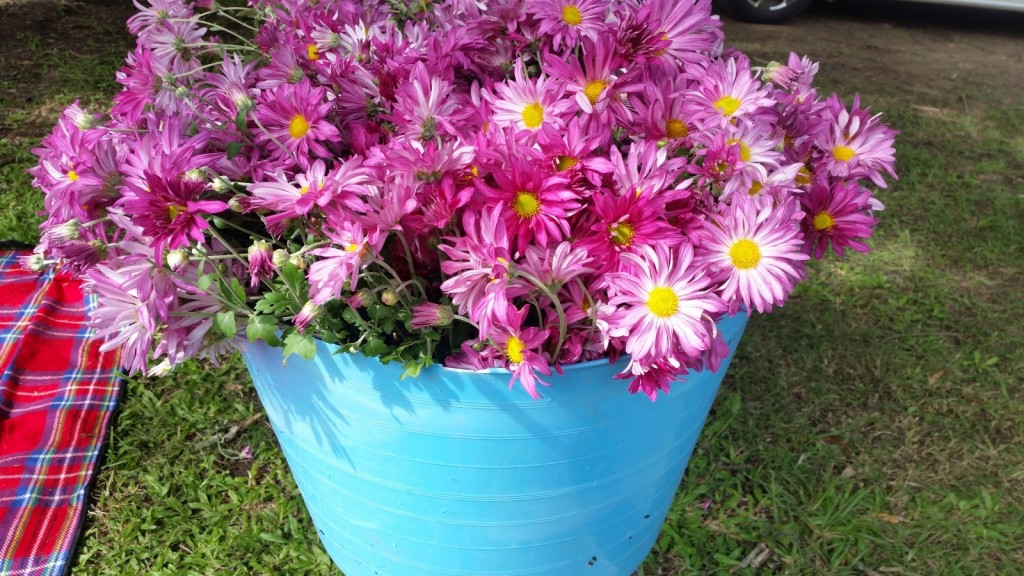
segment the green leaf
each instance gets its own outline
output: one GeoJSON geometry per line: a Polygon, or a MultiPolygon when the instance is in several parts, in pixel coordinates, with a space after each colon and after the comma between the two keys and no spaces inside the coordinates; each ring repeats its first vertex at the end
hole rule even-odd
{"type": "Polygon", "coordinates": [[[228,338],[233,338],[237,332],[237,328],[235,320],[235,313],[232,311],[226,311],[215,314],[214,319],[214,325],[218,332],[228,338]]]}
{"type": "Polygon", "coordinates": [[[376,321],[387,319],[392,317],[394,313],[394,309],[381,303],[374,303],[367,306],[367,311],[370,318],[376,321]]]}
{"type": "Polygon", "coordinates": [[[215,274],[206,274],[199,277],[197,284],[197,288],[202,291],[206,291],[211,285],[215,278],[215,274]]]}
{"type": "Polygon", "coordinates": [[[301,289],[305,279],[304,273],[292,264],[287,263],[279,268],[279,274],[292,289],[299,293],[303,293],[301,289]]]}
{"type": "Polygon", "coordinates": [[[236,302],[243,307],[246,305],[246,290],[237,277],[230,278],[228,286],[236,302]]]}
{"type": "Polygon", "coordinates": [[[232,142],[227,144],[226,149],[227,157],[229,160],[234,158],[240,154],[243,144],[240,142],[232,142]]]}
{"type": "Polygon", "coordinates": [[[250,342],[255,342],[261,339],[271,346],[280,346],[280,341],[277,335],[277,325],[276,318],[272,316],[260,315],[250,317],[246,331],[247,337],[250,342]]]}
{"type": "Polygon", "coordinates": [[[380,356],[387,353],[390,349],[382,339],[375,337],[370,337],[362,347],[362,352],[368,356],[380,356]]]}
{"type": "Polygon", "coordinates": [[[284,341],[284,348],[283,352],[285,359],[292,354],[296,354],[302,358],[308,360],[314,357],[316,350],[316,346],[313,338],[309,335],[297,332],[293,332],[286,337],[284,341]]]}

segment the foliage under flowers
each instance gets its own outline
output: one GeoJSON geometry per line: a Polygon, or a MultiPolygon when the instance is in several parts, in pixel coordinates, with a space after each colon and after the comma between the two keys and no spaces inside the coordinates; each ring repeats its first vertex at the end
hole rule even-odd
{"type": "Polygon", "coordinates": [[[726,351],[713,320],[741,308],[764,313],[782,304],[805,272],[804,261],[827,252],[864,251],[881,205],[863,183],[885,187],[884,175],[893,176],[893,131],[855,102],[819,97],[811,84],[818,65],[791,54],[788,63],[753,69],[744,55],[723,49],[722,33],[707,1],[506,0],[430,3],[254,0],[245,6],[153,0],[128,22],[140,41],[117,78],[124,87],[108,115],[91,114],[71,105],[39,149],[34,183],[45,192],[47,215],[35,264],[58,260],[101,297],[93,319],[110,346],[122,346],[126,370],[161,372],[189,357],[215,357],[258,339],[310,357],[314,337],[406,366],[412,374],[435,362],[462,368],[505,367],[532,396],[554,366],[628,354],[629,389],[654,396],[689,370],[716,366],[726,351]]]}

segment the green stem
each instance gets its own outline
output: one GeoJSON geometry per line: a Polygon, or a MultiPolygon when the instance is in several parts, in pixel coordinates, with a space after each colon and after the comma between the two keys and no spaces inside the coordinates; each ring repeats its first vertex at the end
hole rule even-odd
{"type": "Polygon", "coordinates": [[[528,280],[532,283],[539,289],[541,293],[548,297],[554,305],[559,318],[559,340],[552,357],[557,360],[558,356],[567,336],[567,321],[565,313],[560,301],[551,291],[546,285],[537,278],[521,270],[517,270],[516,274],[528,280]]]}

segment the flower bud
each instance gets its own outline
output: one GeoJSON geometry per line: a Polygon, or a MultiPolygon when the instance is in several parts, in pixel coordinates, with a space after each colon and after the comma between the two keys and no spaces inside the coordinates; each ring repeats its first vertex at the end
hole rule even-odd
{"type": "Polygon", "coordinates": [[[450,307],[430,302],[424,302],[413,307],[411,323],[412,327],[418,329],[449,326],[452,322],[455,315],[450,307]]]}
{"type": "Polygon", "coordinates": [[[182,176],[182,180],[186,182],[195,183],[202,183],[206,181],[206,174],[204,170],[200,168],[194,168],[186,171],[182,176]]]}
{"type": "Polygon", "coordinates": [[[168,252],[165,259],[168,268],[178,273],[190,260],[188,251],[182,247],[168,252]]]}
{"type": "Polygon", "coordinates": [[[231,181],[227,178],[223,176],[218,175],[212,179],[211,184],[211,188],[216,192],[220,193],[224,193],[231,190],[231,181]]]}
{"type": "Polygon", "coordinates": [[[305,259],[302,255],[298,254],[294,254],[289,257],[289,262],[299,270],[305,270],[307,267],[307,263],[305,259]]]}
{"type": "Polygon", "coordinates": [[[175,96],[179,99],[183,100],[188,98],[190,93],[188,87],[184,86],[178,86],[175,90],[175,96]]]}
{"type": "Polygon", "coordinates": [[[319,305],[310,300],[305,303],[299,313],[294,317],[294,323],[300,332],[304,332],[310,323],[318,317],[322,312],[322,306],[319,305]]]}
{"type": "Polygon", "coordinates": [[[371,290],[361,289],[347,299],[346,303],[352,308],[357,309],[368,305],[375,302],[375,297],[371,290]]]}
{"type": "Polygon", "coordinates": [[[46,235],[51,242],[62,243],[77,240],[80,238],[81,225],[77,219],[71,219],[61,225],[55,226],[46,231],[46,235]]]}
{"type": "Polygon", "coordinates": [[[250,96],[246,94],[237,94],[233,100],[236,106],[237,111],[242,114],[246,114],[254,108],[254,102],[250,96]]]}
{"type": "Polygon", "coordinates": [[[283,266],[289,262],[290,256],[287,250],[281,249],[277,249],[273,251],[272,257],[272,261],[275,267],[279,267],[283,266]]]}
{"type": "Polygon", "coordinates": [[[43,254],[37,253],[24,259],[24,266],[32,271],[41,272],[47,269],[50,263],[46,260],[43,254]]]}
{"type": "Polygon", "coordinates": [[[229,199],[228,204],[228,209],[236,213],[244,213],[245,209],[241,202],[237,196],[236,196],[229,199]]]}
{"type": "Polygon", "coordinates": [[[393,306],[399,302],[399,297],[398,293],[394,290],[389,288],[382,291],[381,296],[381,302],[387,306],[393,306]]]}

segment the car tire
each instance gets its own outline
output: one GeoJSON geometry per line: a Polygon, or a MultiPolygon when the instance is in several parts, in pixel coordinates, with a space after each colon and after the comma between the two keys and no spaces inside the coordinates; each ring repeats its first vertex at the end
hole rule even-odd
{"type": "Polygon", "coordinates": [[[716,0],[716,5],[726,14],[738,20],[754,23],[773,24],[778,24],[786,22],[794,18],[808,7],[814,0],[716,0]]]}

